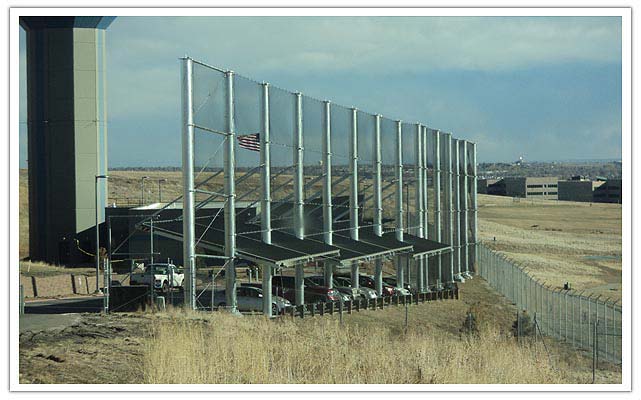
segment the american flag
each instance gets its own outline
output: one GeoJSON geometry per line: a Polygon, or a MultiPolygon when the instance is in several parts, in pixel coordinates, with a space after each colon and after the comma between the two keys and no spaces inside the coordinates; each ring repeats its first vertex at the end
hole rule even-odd
{"type": "Polygon", "coordinates": [[[259,133],[252,134],[242,135],[237,136],[238,142],[240,147],[248,150],[255,151],[260,151],[260,140],[259,133]]]}

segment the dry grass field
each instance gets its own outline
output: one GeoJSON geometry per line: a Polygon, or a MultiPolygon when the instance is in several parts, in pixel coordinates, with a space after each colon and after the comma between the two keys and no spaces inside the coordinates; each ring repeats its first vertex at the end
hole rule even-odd
{"type": "Polygon", "coordinates": [[[501,252],[526,267],[533,276],[553,287],[561,287],[568,281],[573,289],[602,295],[604,298],[621,299],[622,245],[622,214],[621,205],[542,200],[534,201],[522,199],[519,203],[508,197],[479,195],[479,235],[481,240],[491,248],[501,252]]]}
{"type": "MultiPolygon", "coordinates": [[[[590,383],[592,379],[590,354],[575,351],[549,338],[545,338],[548,354],[540,339],[524,338],[520,345],[511,334],[515,308],[480,279],[474,279],[461,285],[461,299],[413,305],[408,308],[408,332],[404,328],[405,310],[403,306],[346,315],[342,326],[337,315],[302,319],[285,318],[269,321],[260,316],[233,317],[223,313],[185,313],[179,310],[153,314],[147,313],[111,314],[107,316],[84,314],[78,323],[65,329],[22,333],[20,337],[20,382],[26,383],[407,383],[590,383]],[[474,312],[479,330],[478,336],[461,332],[466,313],[474,312]]],[[[621,369],[601,362],[596,383],[621,383],[621,369]]]]}

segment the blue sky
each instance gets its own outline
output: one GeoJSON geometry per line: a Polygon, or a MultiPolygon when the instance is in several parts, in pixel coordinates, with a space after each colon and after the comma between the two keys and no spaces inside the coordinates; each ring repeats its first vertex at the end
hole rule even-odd
{"type": "MultiPolygon", "coordinates": [[[[478,161],[513,161],[521,154],[528,160],[605,159],[621,158],[621,22],[619,17],[518,17],[492,18],[464,17],[157,17],[118,17],[109,28],[107,38],[107,93],[110,167],[180,165],[180,57],[187,55],[287,89],[405,121],[420,122],[478,143],[478,161]]],[[[24,62],[25,36],[21,30],[20,44],[21,80],[20,119],[26,122],[24,62]]],[[[20,123],[20,163],[24,167],[26,158],[26,124],[20,123]]]]}

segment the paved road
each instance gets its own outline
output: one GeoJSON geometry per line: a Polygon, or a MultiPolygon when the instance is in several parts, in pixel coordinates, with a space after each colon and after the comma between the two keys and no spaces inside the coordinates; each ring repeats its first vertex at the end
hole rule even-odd
{"type": "Polygon", "coordinates": [[[38,301],[33,301],[25,303],[25,314],[20,316],[19,323],[19,332],[34,331],[32,332],[50,329],[62,329],[75,324],[79,321],[81,317],[80,313],[90,312],[95,313],[102,311],[103,297],[85,297],[62,299],[53,299],[38,301]]]}
{"type": "Polygon", "coordinates": [[[25,302],[25,314],[56,314],[71,313],[94,312],[101,312],[103,305],[103,297],[93,296],[89,297],[85,297],[61,299],[50,299],[48,300],[25,302]]]}
{"type": "Polygon", "coordinates": [[[71,314],[25,314],[20,316],[19,323],[19,332],[21,333],[29,331],[33,332],[51,329],[62,329],[75,324],[81,320],[81,314],[75,313],[71,314]]]}

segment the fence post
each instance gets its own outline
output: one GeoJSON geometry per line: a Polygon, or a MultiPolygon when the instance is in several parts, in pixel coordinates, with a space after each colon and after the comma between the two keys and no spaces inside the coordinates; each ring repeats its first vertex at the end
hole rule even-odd
{"type": "Polygon", "coordinates": [[[24,288],[22,284],[20,284],[19,289],[19,314],[22,315],[24,314],[25,305],[24,288]]]}
{"type": "Polygon", "coordinates": [[[604,302],[604,340],[604,354],[606,358],[606,360],[609,359],[608,350],[608,320],[607,307],[607,303],[610,299],[611,298],[607,298],[604,302]]]}
{"type": "Polygon", "coordinates": [[[583,334],[583,318],[582,307],[583,297],[582,295],[583,291],[578,295],[579,299],[579,339],[580,347],[584,347],[583,334]]]}
{"type": "Polygon", "coordinates": [[[572,325],[571,329],[572,335],[572,343],[573,347],[576,347],[575,330],[575,321],[576,317],[575,308],[576,298],[573,294],[571,297],[572,301],[571,313],[572,317],[571,322],[572,320],[572,325]]]}
{"type": "Polygon", "coordinates": [[[593,335],[593,353],[592,374],[592,382],[594,385],[595,381],[595,375],[597,364],[597,355],[598,357],[597,348],[597,338],[598,320],[594,322],[593,335]]]}
{"type": "Polygon", "coordinates": [[[566,289],[564,292],[564,299],[565,315],[565,319],[564,317],[565,323],[564,329],[565,333],[565,340],[567,343],[568,339],[568,316],[567,297],[568,292],[566,289]]]}

